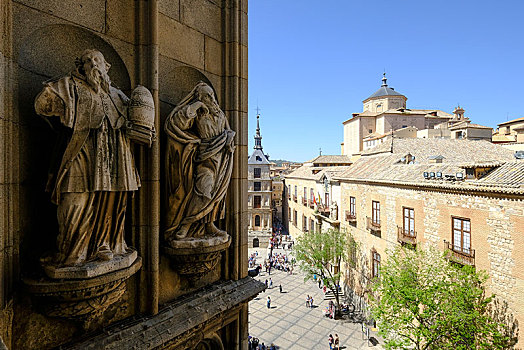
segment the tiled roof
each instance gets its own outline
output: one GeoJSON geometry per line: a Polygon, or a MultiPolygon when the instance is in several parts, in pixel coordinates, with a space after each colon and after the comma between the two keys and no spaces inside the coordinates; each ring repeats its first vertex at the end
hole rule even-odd
{"type": "Polygon", "coordinates": [[[339,175],[348,169],[351,166],[339,166],[319,167],[303,166],[299,168],[288,174],[284,176],[286,178],[307,179],[312,180],[319,181],[323,175],[327,175],[331,177],[334,177],[339,175]]]}
{"type": "Polygon", "coordinates": [[[311,160],[306,162],[307,163],[320,163],[326,164],[347,163],[351,163],[350,157],[346,155],[321,155],[311,160]]]}
{"type": "Polygon", "coordinates": [[[508,121],[498,124],[499,126],[503,125],[510,124],[517,122],[524,122],[524,117],[520,117],[522,118],[519,118],[508,121]]]}
{"type": "Polygon", "coordinates": [[[524,161],[516,161],[512,151],[485,141],[438,139],[394,139],[394,153],[389,152],[391,145],[387,142],[374,148],[375,153],[365,154],[345,171],[334,177],[343,181],[360,181],[457,189],[474,190],[493,192],[510,192],[524,195],[524,161]],[[480,180],[451,181],[439,180],[425,180],[424,172],[439,172],[444,176],[459,173],[465,174],[464,165],[473,163],[497,168],[480,180]],[[429,163],[429,157],[441,154],[444,158],[443,163],[429,163]],[[406,164],[400,161],[408,153],[415,157],[415,162],[411,164],[406,164]],[[375,152],[380,148],[388,149],[380,153],[375,152]]]}
{"type": "Polygon", "coordinates": [[[453,130],[455,130],[467,128],[486,129],[492,129],[491,127],[485,126],[479,124],[462,122],[460,123],[458,123],[448,129],[453,130]]]}

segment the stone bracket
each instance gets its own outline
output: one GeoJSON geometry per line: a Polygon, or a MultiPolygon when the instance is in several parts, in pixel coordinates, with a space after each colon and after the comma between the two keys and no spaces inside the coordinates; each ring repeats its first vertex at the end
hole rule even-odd
{"type": "MultiPolygon", "coordinates": [[[[250,277],[247,277],[237,281],[223,281],[205,287],[164,306],[157,315],[130,320],[124,323],[108,327],[102,332],[90,338],[83,339],[74,344],[62,347],[62,349],[77,349],[88,350],[116,348],[121,349],[146,349],[165,348],[168,344],[170,348],[185,344],[207,328],[215,321],[221,319],[256,297],[265,288],[264,284],[250,277]]],[[[220,328],[224,324],[220,324],[215,327],[220,328]]],[[[218,329],[210,329],[211,333],[218,329]]]]}

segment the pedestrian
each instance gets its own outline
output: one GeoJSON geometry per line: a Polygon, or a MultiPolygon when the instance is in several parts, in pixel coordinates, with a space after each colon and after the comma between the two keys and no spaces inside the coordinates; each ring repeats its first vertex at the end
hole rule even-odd
{"type": "Polygon", "coordinates": [[[267,298],[267,308],[270,309],[271,300],[269,295],[267,298]]]}
{"type": "Polygon", "coordinates": [[[268,288],[268,281],[266,278],[265,283],[266,288],[268,288]]]}
{"type": "Polygon", "coordinates": [[[313,298],[311,295],[310,300],[310,308],[314,307],[313,306],[313,298]]]}
{"type": "Polygon", "coordinates": [[[280,283],[279,286],[280,293],[282,293],[282,287],[280,283]]]}
{"type": "Polygon", "coordinates": [[[332,335],[331,333],[328,338],[328,342],[329,344],[330,350],[333,350],[334,340],[333,336],[332,335]]]}
{"type": "Polygon", "coordinates": [[[271,289],[273,286],[273,282],[271,278],[269,280],[269,288],[271,289]]]}
{"type": "Polygon", "coordinates": [[[309,307],[309,303],[310,297],[311,296],[307,295],[306,302],[306,307],[309,307]]]}
{"type": "Polygon", "coordinates": [[[339,342],[340,343],[338,334],[335,334],[334,345],[334,350],[340,350],[340,346],[339,342]]]}
{"type": "Polygon", "coordinates": [[[320,278],[318,281],[318,287],[320,290],[322,281],[320,278]]]}

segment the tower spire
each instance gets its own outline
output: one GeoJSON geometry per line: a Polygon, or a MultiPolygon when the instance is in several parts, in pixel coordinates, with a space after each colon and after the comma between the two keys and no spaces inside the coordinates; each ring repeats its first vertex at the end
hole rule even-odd
{"type": "Polygon", "coordinates": [[[255,141],[255,144],[254,149],[257,149],[262,150],[262,146],[261,142],[262,138],[260,132],[259,117],[261,116],[257,115],[257,125],[256,132],[254,137],[255,141]]]}
{"type": "Polygon", "coordinates": [[[389,86],[387,84],[386,72],[384,72],[383,75],[382,81],[382,85],[380,86],[385,87],[389,86]]]}

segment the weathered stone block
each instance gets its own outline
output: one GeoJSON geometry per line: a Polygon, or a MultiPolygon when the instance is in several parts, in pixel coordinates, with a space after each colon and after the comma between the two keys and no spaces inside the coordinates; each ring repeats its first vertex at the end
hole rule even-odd
{"type": "Polygon", "coordinates": [[[180,0],[159,0],[158,4],[159,12],[175,20],[179,21],[180,19],[180,0]]]}
{"type": "Polygon", "coordinates": [[[106,35],[112,36],[130,43],[134,43],[135,33],[135,2],[124,0],[112,0],[107,2],[107,20],[106,35]]]}
{"type": "Polygon", "coordinates": [[[204,69],[204,35],[164,15],[160,14],[159,17],[159,53],[167,57],[172,58],[189,65],[202,69],[204,69]]]}
{"type": "Polygon", "coordinates": [[[223,64],[222,60],[223,54],[223,45],[218,41],[206,36],[205,39],[205,70],[218,75],[222,74],[223,68],[223,64]]]}
{"type": "Polygon", "coordinates": [[[181,0],[180,10],[181,10],[180,16],[181,22],[194,29],[218,41],[222,41],[221,13],[222,11],[220,7],[208,0],[181,0]]]}
{"type": "Polygon", "coordinates": [[[105,32],[106,10],[106,0],[93,0],[89,1],[75,0],[17,0],[15,1],[35,9],[69,21],[74,22],[98,32],[105,32]]]}

